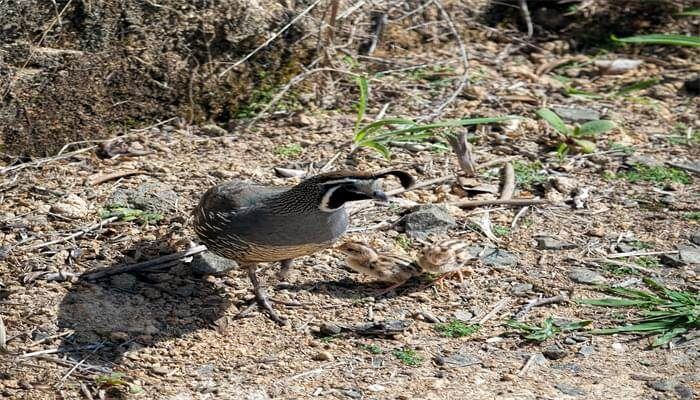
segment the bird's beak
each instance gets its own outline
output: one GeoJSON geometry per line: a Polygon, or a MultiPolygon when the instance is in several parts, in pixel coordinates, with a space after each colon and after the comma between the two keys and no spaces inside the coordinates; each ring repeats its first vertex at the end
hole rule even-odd
{"type": "Polygon", "coordinates": [[[385,202],[388,201],[388,196],[382,191],[377,190],[373,192],[372,197],[373,199],[385,202]]]}

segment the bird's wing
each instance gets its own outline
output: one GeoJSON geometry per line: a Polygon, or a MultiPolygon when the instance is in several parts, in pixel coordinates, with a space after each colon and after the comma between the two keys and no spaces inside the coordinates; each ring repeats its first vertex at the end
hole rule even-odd
{"type": "Polygon", "coordinates": [[[270,187],[259,185],[254,185],[240,180],[236,180],[217,185],[208,190],[201,200],[205,209],[212,211],[231,212],[235,212],[240,209],[244,209],[258,204],[263,200],[289,189],[285,187],[270,187]]]}

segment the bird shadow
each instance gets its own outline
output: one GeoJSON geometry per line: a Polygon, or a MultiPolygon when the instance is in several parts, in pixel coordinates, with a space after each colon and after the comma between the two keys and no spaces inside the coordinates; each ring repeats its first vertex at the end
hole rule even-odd
{"type": "MultiPolygon", "coordinates": [[[[75,333],[63,339],[60,348],[81,357],[90,352],[92,363],[98,358],[102,364],[109,365],[119,362],[125,352],[135,348],[148,347],[202,329],[213,329],[224,316],[231,303],[223,288],[192,274],[189,264],[180,261],[167,268],[156,271],[124,273],[91,282],[82,280],[73,285],[59,305],[57,324],[61,330],[71,329],[75,333]]],[[[178,251],[166,244],[164,240],[140,241],[124,251],[124,260],[113,265],[138,262],[178,251]]]]}
{"type": "Polygon", "coordinates": [[[361,283],[349,277],[336,280],[317,280],[294,283],[281,283],[276,285],[276,289],[283,289],[292,292],[298,292],[305,291],[311,293],[325,294],[340,299],[356,300],[363,297],[371,297],[392,298],[403,297],[415,292],[423,290],[425,282],[417,278],[413,278],[403,285],[393,290],[386,293],[382,293],[390,284],[379,282],[361,283]]]}

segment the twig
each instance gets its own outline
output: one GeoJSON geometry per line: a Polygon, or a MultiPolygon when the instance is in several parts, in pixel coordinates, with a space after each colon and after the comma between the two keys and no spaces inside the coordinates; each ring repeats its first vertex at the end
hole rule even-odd
{"type": "Polygon", "coordinates": [[[646,252],[642,251],[634,251],[632,252],[620,253],[610,254],[605,257],[608,258],[622,258],[629,257],[646,256],[655,255],[674,254],[678,254],[678,251],[650,251],[646,252]]]}
{"type": "MultiPolygon", "coordinates": [[[[74,366],[76,362],[46,355],[39,355],[34,357],[34,358],[51,362],[64,366],[69,367],[74,366]]],[[[96,372],[105,373],[109,373],[113,371],[109,368],[93,365],[83,364],[79,369],[84,372],[91,373],[96,372]]]]}
{"type": "Polygon", "coordinates": [[[144,132],[156,127],[163,125],[176,119],[178,117],[172,117],[170,118],[152,125],[147,126],[142,128],[134,129],[130,129],[130,132],[136,133],[140,132],[144,132]]]}
{"type": "Polygon", "coordinates": [[[532,366],[539,355],[540,354],[536,353],[531,355],[530,356],[522,368],[518,373],[518,376],[521,376],[525,374],[532,366]]]}
{"type": "Polygon", "coordinates": [[[666,162],[667,165],[680,169],[695,173],[696,174],[700,174],[700,169],[697,168],[690,165],[687,165],[670,162],[666,162]]]}
{"type": "Polygon", "coordinates": [[[330,12],[327,38],[328,36],[328,42],[332,45],[334,37],[336,28],[337,18],[340,0],[331,0],[330,8],[330,12]]]}
{"type": "Polygon", "coordinates": [[[470,208],[482,206],[497,205],[520,206],[534,205],[547,204],[551,202],[545,199],[513,199],[505,200],[495,199],[493,200],[484,200],[447,202],[447,204],[458,207],[463,208],[470,208]]]}
{"type": "Polygon", "coordinates": [[[522,319],[532,308],[549,304],[567,302],[569,299],[567,295],[563,294],[559,294],[559,295],[551,297],[543,298],[536,298],[531,300],[518,311],[515,316],[516,319],[522,319]]]}
{"type": "Polygon", "coordinates": [[[102,220],[95,224],[91,225],[65,237],[51,241],[31,246],[26,249],[28,250],[32,250],[66,242],[81,236],[94,230],[99,229],[106,225],[111,223],[119,219],[119,215],[102,220]]]}
{"type": "Polygon", "coordinates": [[[218,79],[222,77],[234,68],[243,63],[259,51],[264,48],[268,45],[288,29],[300,19],[318,5],[322,0],[317,0],[309,6],[282,28],[262,44],[255,49],[244,57],[232,65],[227,68],[222,72],[218,75],[218,79]]]}
{"type": "Polygon", "coordinates": [[[479,325],[482,325],[489,320],[493,318],[506,306],[507,306],[511,299],[510,297],[505,297],[497,302],[493,307],[491,311],[482,317],[478,322],[479,325]]]}
{"type": "Polygon", "coordinates": [[[476,173],[476,167],[473,155],[469,144],[467,140],[467,130],[463,130],[456,135],[447,135],[447,139],[457,158],[460,167],[467,177],[473,177],[476,173]]]}
{"type": "Polygon", "coordinates": [[[515,190],[515,177],[513,165],[509,162],[504,165],[502,171],[503,181],[501,193],[499,200],[508,200],[512,198],[515,190]]]}
{"type": "Polygon", "coordinates": [[[0,315],[0,353],[8,352],[7,351],[7,347],[6,342],[7,344],[7,338],[5,326],[3,320],[2,315],[0,315]]]}
{"type": "Polygon", "coordinates": [[[130,272],[147,270],[165,263],[190,256],[206,251],[206,246],[202,245],[199,245],[184,251],[167,255],[143,262],[127,265],[116,266],[107,268],[93,272],[82,274],[80,278],[91,281],[114,275],[130,272]]]}
{"type": "Polygon", "coordinates": [[[72,335],[75,331],[71,330],[66,331],[59,334],[48,336],[36,341],[31,342],[31,346],[36,346],[51,340],[63,337],[72,335]]]}
{"type": "Polygon", "coordinates": [[[79,351],[84,350],[94,350],[95,348],[99,348],[103,347],[103,344],[97,344],[93,345],[88,345],[79,347],[69,348],[57,348],[41,350],[33,352],[27,353],[22,354],[17,357],[19,358],[26,358],[50,354],[79,351]]]}
{"type": "Polygon", "coordinates": [[[426,118],[422,118],[419,120],[431,120],[439,117],[447,106],[453,102],[468,84],[469,78],[469,63],[467,53],[463,42],[452,18],[446,10],[440,0],[433,0],[434,3],[448,23],[450,29],[458,44],[464,71],[463,75],[457,87],[447,100],[437,107],[434,113],[433,113],[426,118]]]}
{"type": "Polygon", "coordinates": [[[93,175],[87,178],[85,182],[87,184],[93,186],[112,180],[133,175],[143,174],[147,174],[147,171],[135,170],[126,170],[107,174],[101,174],[93,175]]]}
{"type": "Polygon", "coordinates": [[[78,154],[93,150],[98,146],[91,146],[86,148],[80,149],[69,153],[63,154],[56,156],[43,158],[29,163],[24,163],[12,166],[6,167],[0,170],[0,175],[4,175],[11,171],[20,170],[31,167],[37,167],[42,165],[48,162],[55,161],[72,157],[78,154]]]}
{"type": "Polygon", "coordinates": [[[415,184],[409,188],[403,188],[391,190],[385,193],[390,196],[394,196],[400,194],[410,191],[450,181],[455,179],[455,176],[451,175],[441,177],[432,179],[421,182],[415,184]]]}
{"type": "Polygon", "coordinates": [[[522,207],[515,216],[511,224],[511,229],[515,229],[519,220],[529,209],[528,205],[524,207],[522,207]]]}
{"type": "Polygon", "coordinates": [[[534,31],[529,9],[526,0],[519,0],[519,6],[524,21],[526,25],[527,31],[527,37],[530,38],[533,36],[534,31]]]}

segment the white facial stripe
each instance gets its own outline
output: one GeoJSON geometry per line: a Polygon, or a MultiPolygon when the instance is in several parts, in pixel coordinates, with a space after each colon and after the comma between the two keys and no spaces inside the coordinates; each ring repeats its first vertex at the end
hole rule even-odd
{"type": "Polygon", "coordinates": [[[345,178],[341,179],[330,181],[323,182],[322,185],[333,185],[337,184],[355,182],[359,182],[359,180],[358,179],[348,178],[345,178]]]}
{"type": "Polygon", "coordinates": [[[319,206],[319,209],[324,212],[333,212],[337,210],[339,208],[333,209],[329,208],[328,205],[331,197],[334,192],[335,191],[340,187],[338,186],[339,187],[334,187],[330,189],[325,193],[319,206]]]}

